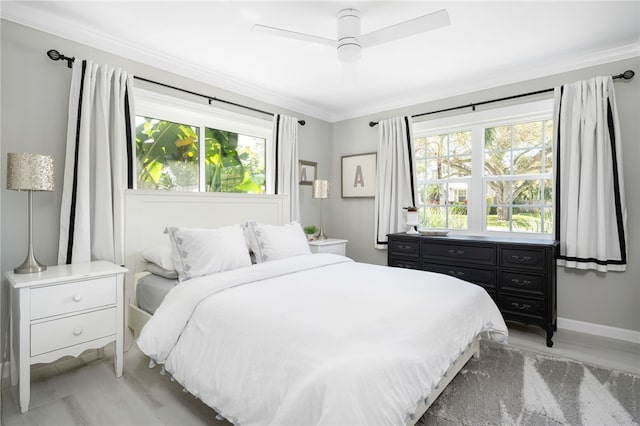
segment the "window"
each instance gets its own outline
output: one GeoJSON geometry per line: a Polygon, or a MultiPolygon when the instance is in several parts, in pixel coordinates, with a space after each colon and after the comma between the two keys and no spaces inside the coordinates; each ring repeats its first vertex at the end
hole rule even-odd
{"type": "Polygon", "coordinates": [[[267,153],[271,146],[272,122],[219,109],[137,89],[136,94],[136,141],[135,145],[137,189],[150,190],[217,192],[266,193],[266,185],[268,178],[267,153]]]}
{"type": "Polygon", "coordinates": [[[526,104],[421,122],[414,124],[414,138],[415,160],[420,200],[420,226],[426,228],[442,228],[469,233],[521,233],[529,235],[550,235],[553,227],[552,134],[552,101],[540,101],[526,104]]]}

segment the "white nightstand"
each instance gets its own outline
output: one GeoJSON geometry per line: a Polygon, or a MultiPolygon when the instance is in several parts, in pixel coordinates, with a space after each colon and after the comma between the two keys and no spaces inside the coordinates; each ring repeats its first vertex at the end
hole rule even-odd
{"type": "Polygon", "coordinates": [[[309,242],[310,249],[312,253],[329,253],[336,254],[344,256],[346,255],[346,245],[349,240],[328,238],[323,240],[314,240],[309,242]]]}
{"type": "Polygon", "coordinates": [[[103,261],[69,265],[51,266],[45,272],[29,274],[17,274],[7,271],[6,276],[10,283],[11,325],[11,385],[19,384],[20,408],[23,413],[28,410],[30,398],[30,364],[52,362],[64,356],[77,356],[87,349],[100,348],[115,340],[114,364],[116,377],[121,377],[123,368],[123,336],[124,330],[123,275],[128,269],[103,261]]]}

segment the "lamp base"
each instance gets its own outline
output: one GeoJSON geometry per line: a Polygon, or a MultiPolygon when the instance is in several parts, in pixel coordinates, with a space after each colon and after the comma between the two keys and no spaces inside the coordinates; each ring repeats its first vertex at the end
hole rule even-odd
{"type": "Polygon", "coordinates": [[[47,266],[40,263],[32,256],[28,256],[26,260],[19,266],[14,269],[14,273],[19,274],[24,274],[42,272],[46,270],[47,266]]]}

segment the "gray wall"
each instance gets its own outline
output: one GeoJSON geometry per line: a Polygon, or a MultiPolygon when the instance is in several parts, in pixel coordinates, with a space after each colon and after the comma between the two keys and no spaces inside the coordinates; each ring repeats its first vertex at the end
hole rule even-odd
{"type": "MultiPolygon", "coordinates": [[[[334,143],[331,181],[338,185],[340,181],[340,156],[377,151],[378,128],[369,128],[368,122],[399,115],[411,115],[522,93],[548,88],[598,75],[617,74],[628,69],[636,70],[637,76],[630,82],[615,82],[616,96],[620,119],[628,217],[628,253],[630,254],[627,271],[623,273],[578,272],[558,267],[558,315],[563,318],[640,331],[640,262],[640,223],[637,219],[640,215],[640,166],[640,57],[501,87],[340,122],[333,124],[333,139],[334,143]]],[[[386,251],[373,249],[374,234],[373,199],[344,199],[336,198],[332,206],[331,215],[334,235],[350,240],[346,254],[358,261],[380,264],[386,264],[386,251]]],[[[446,116],[438,113],[437,117],[446,116]]],[[[503,103],[494,106],[507,105],[503,103]]]]}
{"type": "MultiPolygon", "coordinates": [[[[2,320],[0,330],[5,330],[7,308],[7,284],[3,273],[20,264],[27,255],[27,197],[25,193],[6,190],[6,153],[11,152],[33,152],[53,155],[56,160],[56,192],[34,194],[34,245],[37,258],[46,265],[57,264],[59,221],[67,120],[67,113],[71,71],[64,63],[50,61],[44,52],[54,48],[67,55],[89,59],[95,62],[120,67],[134,74],[168,84],[268,111],[288,114],[306,120],[306,125],[299,129],[300,142],[299,155],[301,159],[318,162],[318,177],[328,179],[330,172],[332,125],[329,123],[257,101],[135,62],[68,40],[7,21],[1,20],[1,112],[2,116],[1,145],[1,226],[2,244],[0,266],[2,274],[2,320]]],[[[311,199],[311,187],[305,186],[300,189],[302,224],[319,223],[318,200],[311,199]]],[[[180,94],[173,91],[167,93],[180,94]]]]}
{"type": "MultiPolygon", "coordinates": [[[[25,256],[27,235],[26,194],[5,190],[6,152],[29,151],[54,155],[58,162],[56,181],[61,183],[66,127],[68,95],[71,74],[64,64],[51,62],[44,53],[53,47],[66,54],[120,67],[137,75],[270,111],[287,113],[307,120],[307,125],[300,128],[300,159],[318,162],[318,177],[331,179],[332,194],[325,207],[325,231],[329,237],[348,238],[347,254],[359,261],[386,265],[386,252],[373,249],[373,199],[340,199],[340,156],[376,151],[378,130],[367,125],[369,121],[397,115],[407,115],[550,87],[602,74],[615,74],[630,68],[640,72],[640,58],[580,70],[507,86],[331,124],[323,121],[301,115],[135,62],[74,42],[3,20],[1,31],[2,62],[1,66],[2,126],[0,145],[2,159],[0,216],[1,228],[0,269],[3,273],[21,263],[25,256]]],[[[559,268],[558,303],[560,317],[640,331],[640,311],[636,306],[640,298],[640,267],[637,253],[640,248],[640,224],[635,219],[640,213],[639,181],[640,139],[640,78],[636,77],[632,82],[615,83],[622,131],[629,226],[628,236],[630,259],[628,272],[602,274],[591,272],[576,272],[559,268]]],[[[55,264],[57,257],[58,226],[61,189],[59,183],[55,192],[34,194],[34,243],[38,258],[46,264],[55,264]]],[[[302,186],[300,190],[302,224],[319,224],[319,200],[311,199],[311,186],[302,186]]],[[[2,331],[6,324],[6,282],[3,278],[2,331]]]]}

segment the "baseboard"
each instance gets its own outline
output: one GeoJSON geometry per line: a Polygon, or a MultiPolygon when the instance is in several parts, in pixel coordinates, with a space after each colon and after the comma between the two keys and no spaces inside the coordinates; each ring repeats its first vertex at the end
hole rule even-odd
{"type": "Polygon", "coordinates": [[[609,338],[621,340],[636,344],[640,344],[640,331],[626,329],[614,327],[593,323],[586,322],[565,318],[558,317],[557,322],[558,328],[573,331],[609,338]]]}

